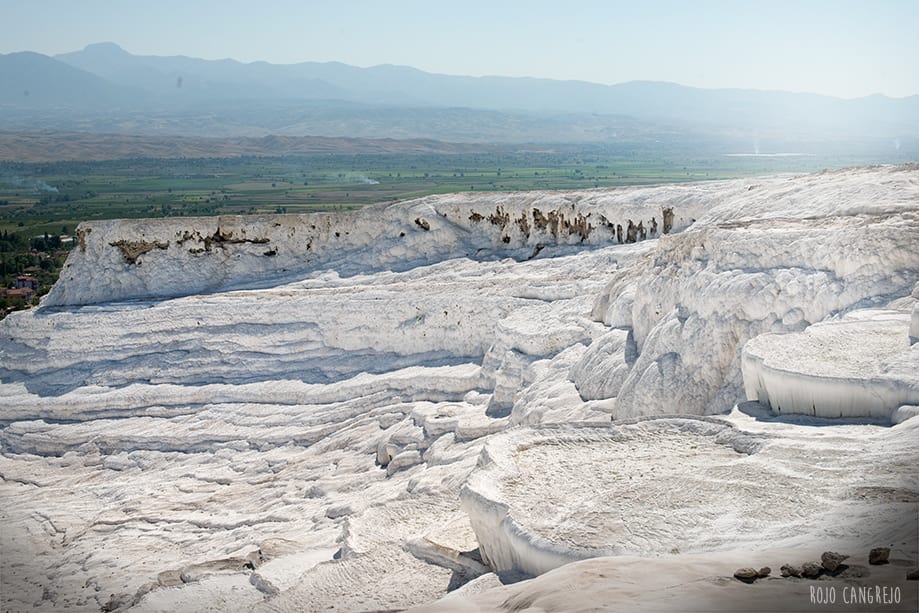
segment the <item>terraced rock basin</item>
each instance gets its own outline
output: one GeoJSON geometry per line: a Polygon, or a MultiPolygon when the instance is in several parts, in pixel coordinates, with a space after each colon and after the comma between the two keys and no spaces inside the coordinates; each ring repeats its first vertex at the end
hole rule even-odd
{"type": "Polygon", "coordinates": [[[818,507],[819,488],[808,488],[805,478],[783,471],[769,470],[758,456],[769,439],[746,433],[717,418],[653,418],[626,423],[521,429],[493,438],[483,450],[478,465],[461,492],[463,507],[470,516],[484,558],[496,571],[536,575],[578,559],[615,555],[651,556],[716,550],[740,542],[792,536],[795,528],[789,517],[806,516],[818,507]]]}
{"type": "Polygon", "coordinates": [[[870,418],[898,422],[914,413],[912,408],[919,403],[919,345],[910,345],[911,317],[909,313],[883,309],[865,309],[851,312],[841,319],[815,324],[798,333],[761,335],[750,340],[743,349],[742,370],[747,398],[769,405],[778,414],[798,414],[831,418],[870,418]]]}

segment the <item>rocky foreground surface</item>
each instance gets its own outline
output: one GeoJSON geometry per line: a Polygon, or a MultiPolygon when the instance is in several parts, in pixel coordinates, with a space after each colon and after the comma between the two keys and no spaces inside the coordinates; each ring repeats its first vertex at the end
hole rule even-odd
{"type": "Polygon", "coordinates": [[[900,591],[878,610],[916,610],[918,582],[905,579],[919,564],[917,461],[919,457],[919,283],[919,166],[900,166],[674,186],[576,192],[437,196],[338,215],[116,221],[84,224],[61,279],[39,308],[0,321],[0,605],[4,610],[269,611],[370,611],[425,607],[431,610],[613,610],[760,610],[763,597],[787,610],[808,610],[813,587],[830,588],[881,586],[900,591]],[[845,575],[733,578],[736,571],[820,561],[826,551],[862,556],[888,548],[889,562],[845,575]]]}

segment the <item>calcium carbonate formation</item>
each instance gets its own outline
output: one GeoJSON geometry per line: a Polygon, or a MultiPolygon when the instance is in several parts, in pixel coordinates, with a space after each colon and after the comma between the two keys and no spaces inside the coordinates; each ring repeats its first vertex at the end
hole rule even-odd
{"type": "Polygon", "coordinates": [[[919,365],[919,167],[899,166],[681,185],[582,191],[443,195],[338,214],[109,221],[84,223],[60,279],[38,309],[13,313],[0,323],[0,494],[4,502],[0,537],[3,610],[224,610],[228,611],[393,610],[435,601],[434,610],[588,604],[587,595],[565,592],[570,583],[635,604],[629,584],[658,585],[655,611],[688,604],[707,610],[703,595],[735,590],[733,570],[831,552],[890,547],[892,559],[916,560],[916,409],[919,365]],[[541,573],[536,581],[501,587],[499,582],[541,573]]]}

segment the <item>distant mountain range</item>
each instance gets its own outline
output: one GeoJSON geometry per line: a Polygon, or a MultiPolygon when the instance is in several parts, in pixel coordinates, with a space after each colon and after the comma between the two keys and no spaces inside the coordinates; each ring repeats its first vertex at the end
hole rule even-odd
{"type": "Polygon", "coordinates": [[[919,96],[896,99],[878,95],[849,100],[811,94],[735,89],[698,89],[672,83],[637,81],[609,86],[586,82],[528,78],[447,76],[391,64],[364,68],[337,63],[308,62],[290,65],[134,55],[111,43],[98,43],[79,51],[51,57],[29,52],[0,55],[0,131],[45,129],[166,135],[259,136],[269,134],[440,139],[458,141],[531,142],[601,142],[627,138],[656,138],[674,131],[730,138],[796,141],[830,138],[916,139],[919,135],[919,96]]]}

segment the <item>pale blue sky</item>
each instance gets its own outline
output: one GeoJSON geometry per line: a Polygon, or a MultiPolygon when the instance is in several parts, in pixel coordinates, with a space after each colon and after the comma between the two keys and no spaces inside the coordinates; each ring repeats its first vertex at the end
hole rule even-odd
{"type": "Polygon", "coordinates": [[[671,81],[699,87],[732,87],[805,91],[853,98],[878,92],[891,96],[919,95],[919,0],[677,1],[637,2],[603,1],[399,0],[0,0],[0,53],[28,50],[49,54],[77,50],[92,42],[113,41],[135,54],[176,55],[285,63],[304,61],[339,61],[356,65],[399,64],[447,74],[529,76],[614,83],[638,79],[671,81]]]}

